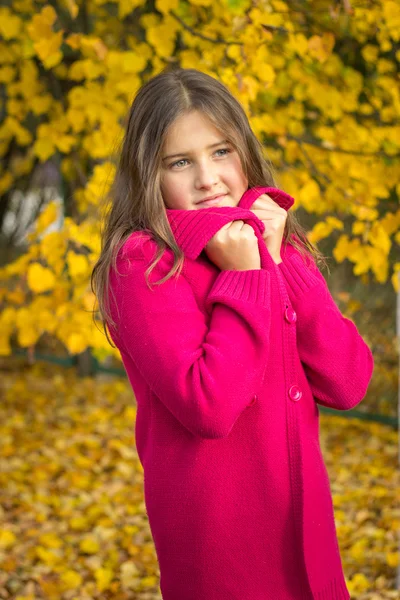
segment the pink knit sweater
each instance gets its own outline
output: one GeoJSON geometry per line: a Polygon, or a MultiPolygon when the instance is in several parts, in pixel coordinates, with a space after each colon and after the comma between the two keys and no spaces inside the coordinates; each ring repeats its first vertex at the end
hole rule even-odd
{"type": "MultiPolygon", "coordinates": [[[[249,210],[256,198],[265,192],[288,211],[294,198],[276,188],[262,187],[247,190],[237,207],[214,207],[197,210],[166,210],[175,239],[186,257],[182,274],[150,290],[143,276],[157,248],[149,233],[133,233],[120,251],[117,264],[121,275],[110,274],[118,311],[112,310],[119,330],[110,332],[118,347],[137,401],[136,446],[144,472],[144,497],[160,568],[160,584],[163,600],[348,600],[336,533],[330,485],[319,442],[319,404],[345,411],[357,406],[365,396],[373,371],[373,355],[352,321],[341,314],[312,258],[305,261],[292,245],[281,251],[282,263],[275,264],[262,239],[265,224],[249,210]],[[245,271],[219,270],[205,255],[204,246],[223,225],[239,218],[252,225],[258,238],[262,269],[245,271]]],[[[169,248],[151,275],[151,282],[157,281],[169,271],[174,259],[169,248]]]]}

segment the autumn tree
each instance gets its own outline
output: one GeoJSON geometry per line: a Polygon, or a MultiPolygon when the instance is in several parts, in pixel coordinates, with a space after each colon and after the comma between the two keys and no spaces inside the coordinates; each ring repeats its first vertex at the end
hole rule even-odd
{"type": "Polygon", "coordinates": [[[328,238],[334,239],[333,255],[337,262],[351,261],[355,275],[384,284],[389,279],[398,290],[400,231],[399,191],[400,99],[397,73],[400,54],[400,4],[391,0],[352,3],[322,0],[290,2],[279,0],[159,0],[144,2],[137,0],[42,1],[15,0],[0,8],[0,74],[2,118],[0,128],[0,224],[6,242],[5,215],[21,211],[30,191],[48,187],[47,175],[51,172],[62,200],[61,227],[48,233],[47,228],[58,217],[59,205],[54,198],[44,200],[29,231],[23,253],[0,269],[2,282],[0,312],[0,354],[9,355],[12,341],[23,347],[33,347],[44,333],[62,343],[70,353],[80,353],[90,346],[97,357],[120,353],[111,349],[100,327],[94,327],[92,320],[94,301],[88,281],[99,252],[99,201],[110,185],[115,167],[114,153],[123,134],[123,120],[138,87],[169,64],[199,69],[223,81],[243,105],[254,129],[279,174],[280,186],[296,198],[296,206],[318,217],[308,236],[315,243],[328,238]]]}

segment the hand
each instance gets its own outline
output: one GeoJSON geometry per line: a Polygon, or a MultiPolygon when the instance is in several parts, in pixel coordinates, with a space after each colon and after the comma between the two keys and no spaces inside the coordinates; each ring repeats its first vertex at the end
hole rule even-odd
{"type": "Polygon", "coordinates": [[[278,264],[282,262],[280,252],[287,216],[287,211],[281,207],[267,194],[262,194],[255,200],[250,210],[265,224],[265,230],[262,235],[268,250],[275,263],[278,264]]]}

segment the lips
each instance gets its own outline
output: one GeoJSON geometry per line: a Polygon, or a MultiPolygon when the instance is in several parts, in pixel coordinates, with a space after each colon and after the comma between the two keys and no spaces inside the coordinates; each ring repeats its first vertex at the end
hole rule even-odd
{"type": "Polygon", "coordinates": [[[206,206],[206,205],[210,205],[218,203],[222,198],[226,196],[226,194],[220,194],[220,195],[212,197],[213,198],[203,200],[199,202],[198,203],[198,204],[206,206]]]}

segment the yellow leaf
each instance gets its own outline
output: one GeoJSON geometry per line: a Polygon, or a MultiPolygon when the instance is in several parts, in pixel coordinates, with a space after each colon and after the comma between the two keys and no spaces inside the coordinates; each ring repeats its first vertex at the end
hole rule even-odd
{"type": "Polygon", "coordinates": [[[326,222],[333,228],[343,230],[344,226],[343,221],[337,218],[332,216],[328,216],[326,219],[326,222]]]}
{"type": "Polygon", "coordinates": [[[58,204],[54,201],[48,202],[48,204],[40,214],[36,222],[36,232],[39,234],[43,233],[56,219],[58,217],[59,209],[58,204]]]}
{"type": "Polygon", "coordinates": [[[142,577],[141,580],[141,585],[145,588],[150,587],[154,587],[157,583],[157,579],[155,576],[149,575],[151,576],[142,577]]]}
{"type": "Polygon", "coordinates": [[[2,333],[0,337],[0,356],[10,356],[12,352],[11,346],[10,343],[10,333],[8,333],[3,328],[2,333]]]}
{"type": "Polygon", "coordinates": [[[376,220],[379,216],[379,214],[377,210],[373,208],[367,206],[363,206],[356,205],[352,206],[352,211],[355,216],[360,220],[365,220],[372,221],[376,220]]]}
{"type": "Polygon", "coordinates": [[[332,229],[326,222],[320,222],[315,224],[313,228],[310,232],[308,237],[312,243],[317,243],[321,240],[329,236],[332,230],[332,229]]]}
{"type": "Polygon", "coordinates": [[[361,50],[361,53],[365,61],[374,63],[377,59],[379,52],[379,48],[376,46],[370,44],[366,44],[361,50]]]}
{"type": "Polygon", "coordinates": [[[355,221],[352,225],[352,233],[355,235],[359,235],[365,232],[365,223],[361,221],[355,221]]]}
{"type": "Polygon", "coordinates": [[[48,67],[52,67],[56,65],[61,61],[63,56],[59,49],[61,45],[63,36],[63,30],[41,39],[34,44],[34,48],[42,62],[48,67]]]}
{"type": "Polygon", "coordinates": [[[174,47],[174,40],[171,35],[171,32],[165,29],[164,25],[160,25],[153,28],[146,29],[146,38],[149,43],[153,46],[156,52],[159,57],[169,57],[172,55],[174,47]]]}
{"type": "Polygon", "coordinates": [[[121,65],[125,73],[140,73],[145,67],[147,62],[147,58],[138,54],[137,52],[132,52],[128,51],[123,53],[121,57],[121,65]]]}
{"type": "Polygon", "coordinates": [[[16,76],[16,69],[9,65],[3,66],[5,67],[0,68],[0,82],[5,83],[9,83],[13,81],[16,76]]]}
{"type": "Polygon", "coordinates": [[[40,115],[45,113],[49,110],[52,103],[53,99],[50,94],[41,95],[33,97],[30,101],[30,108],[32,112],[36,115],[40,115]]]}
{"type": "Polygon", "coordinates": [[[295,34],[289,33],[289,39],[288,43],[290,47],[294,49],[299,56],[303,56],[307,53],[308,49],[308,41],[306,37],[301,33],[295,34]]]}
{"type": "Polygon", "coordinates": [[[94,574],[97,584],[98,590],[103,591],[111,586],[110,585],[113,578],[114,574],[112,570],[107,568],[100,568],[95,570],[94,574]]]}
{"type": "Polygon", "coordinates": [[[372,227],[368,233],[367,237],[371,244],[376,247],[382,250],[385,254],[389,253],[391,246],[391,241],[389,236],[385,230],[379,222],[375,222],[372,227]]]}
{"type": "Polygon", "coordinates": [[[74,136],[70,135],[63,135],[56,138],[55,143],[56,147],[62,152],[65,153],[69,153],[76,142],[74,136]]]}
{"type": "Polygon", "coordinates": [[[52,231],[43,236],[40,242],[40,256],[46,259],[48,264],[52,269],[56,270],[55,267],[64,256],[66,248],[66,240],[65,233],[61,231],[52,231]]]}
{"type": "Polygon", "coordinates": [[[370,588],[370,584],[367,578],[362,573],[356,573],[351,580],[346,583],[350,593],[361,593],[365,591],[370,588]]]}
{"type": "Polygon", "coordinates": [[[157,10],[162,13],[165,14],[169,12],[170,10],[174,10],[178,9],[179,5],[179,0],[155,0],[155,5],[157,10]]]}
{"type": "Polygon", "coordinates": [[[353,273],[356,275],[360,275],[367,272],[369,270],[370,266],[370,262],[366,253],[359,252],[360,256],[358,257],[355,256],[353,252],[351,256],[348,256],[354,261],[352,262],[357,261],[355,266],[353,269],[353,273]]]}
{"type": "Polygon", "coordinates": [[[81,38],[81,34],[77,33],[72,33],[65,39],[65,43],[67,43],[71,48],[75,50],[79,49],[80,45],[81,38]]]}
{"type": "Polygon", "coordinates": [[[17,141],[20,146],[26,146],[30,144],[31,144],[33,138],[30,132],[24,128],[22,126],[18,131],[16,135],[16,137],[17,141]]]}
{"type": "Polygon", "coordinates": [[[298,195],[299,203],[309,212],[321,212],[322,205],[321,200],[321,196],[319,187],[316,181],[312,179],[309,179],[304,186],[300,188],[298,195]]]}
{"type": "Polygon", "coordinates": [[[75,1],[76,0],[64,0],[70,14],[73,19],[75,19],[77,16],[79,12],[79,8],[75,1]]]}
{"type": "Polygon", "coordinates": [[[19,329],[17,334],[18,344],[22,347],[29,347],[34,345],[40,337],[40,333],[31,327],[27,326],[22,329],[19,329]]]}
{"type": "Polygon", "coordinates": [[[123,588],[135,590],[140,579],[140,572],[136,565],[133,561],[127,561],[121,564],[121,583],[123,588]]]}
{"type": "MultiPolygon", "coordinates": [[[[259,79],[263,82],[268,83],[272,83],[276,80],[276,75],[275,71],[271,65],[267,64],[263,64],[258,70],[257,75],[259,79]]],[[[258,92],[257,88],[254,92],[252,99],[255,98],[258,92]]]]}
{"type": "Polygon", "coordinates": [[[17,16],[11,13],[8,7],[2,7],[0,10],[0,36],[6,40],[18,37],[20,33],[22,25],[21,19],[17,16]]]}
{"type": "Polygon", "coordinates": [[[86,518],[82,516],[78,516],[71,518],[69,522],[69,526],[72,530],[81,531],[86,529],[88,525],[88,523],[87,518],[86,518]]]}
{"type": "Polygon", "coordinates": [[[381,223],[382,226],[385,230],[388,235],[391,235],[400,229],[400,209],[395,213],[391,213],[389,212],[382,218],[381,223]]]}
{"type": "Polygon", "coordinates": [[[118,16],[121,20],[122,19],[127,15],[133,11],[136,7],[141,6],[142,6],[143,2],[143,0],[118,0],[118,16]]]}
{"type": "Polygon", "coordinates": [[[67,255],[67,261],[70,275],[74,278],[77,278],[87,273],[88,268],[88,261],[85,255],[79,254],[69,251],[67,255]]]}
{"type": "Polygon", "coordinates": [[[391,552],[386,554],[386,560],[387,564],[391,567],[398,567],[400,563],[400,553],[398,552],[391,552]]]}
{"type": "Polygon", "coordinates": [[[60,539],[53,533],[46,533],[42,535],[39,538],[40,543],[49,548],[58,548],[62,546],[62,543],[60,539]]]}
{"type": "Polygon", "coordinates": [[[69,335],[66,341],[66,345],[68,349],[71,354],[78,354],[84,351],[88,347],[88,343],[82,335],[76,333],[72,333],[74,334],[69,335]]]}
{"type": "Polygon", "coordinates": [[[33,292],[39,293],[53,289],[56,283],[55,277],[53,273],[47,268],[38,263],[29,264],[27,276],[28,285],[33,292]]]}
{"type": "Polygon", "coordinates": [[[389,0],[382,4],[383,13],[386,21],[391,28],[395,29],[396,27],[400,29],[400,7],[397,1],[389,0]]]}
{"type": "Polygon", "coordinates": [[[8,170],[1,178],[0,176],[0,195],[4,194],[5,192],[9,190],[12,185],[14,181],[14,179],[12,175],[8,170]]]}
{"type": "Polygon", "coordinates": [[[62,572],[60,576],[63,588],[64,591],[76,588],[82,584],[83,578],[79,572],[69,569],[64,572],[62,572]]]}
{"type": "Polygon", "coordinates": [[[335,259],[338,263],[344,262],[343,261],[346,257],[347,259],[349,244],[349,240],[348,235],[344,234],[340,236],[336,245],[332,252],[335,259]]]}
{"type": "Polygon", "coordinates": [[[11,291],[7,294],[7,298],[10,303],[15,304],[22,305],[25,299],[25,295],[21,287],[17,287],[17,288],[11,291]]]}
{"type": "Polygon", "coordinates": [[[332,52],[335,42],[335,37],[332,33],[326,32],[321,36],[315,35],[310,37],[308,41],[308,47],[311,55],[321,62],[325,62],[332,52]]]}
{"type": "Polygon", "coordinates": [[[37,546],[35,551],[36,555],[45,565],[52,566],[58,563],[59,559],[57,555],[52,551],[45,548],[41,546],[37,546]]]}
{"type": "Polygon", "coordinates": [[[0,531],[0,548],[4,548],[5,549],[9,548],[14,545],[17,539],[15,535],[15,534],[11,531],[4,528],[0,531]]]}
{"type": "Polygon", "coordinates": [[[57,15],[53,7],[49,5],[46,5],[39,14],[33,16],[31,23],[28,24],[27,29],[30,36],[33,40],[37,41],[41,39],[49,36],[53,33],[52,30],[52,26],[56,19],[57,19],[57,15]]]}
{"type": "MultiPolygon", "coordinates": [[[[85,36],[81,38],[81,44],[82,54],[90,58],[99,59],[100,61],[104,61],[109,51],[108,47],[105,44],[101,38],[94,36],[85,36]]],[[[122,55],[125,53],[121,53],[122,55]]]]}
{"type": "Polygon", "coordinates": [[[81,541],[79,545],[81,551],[87,554],[95,554],[100,551],[100,546],[98,542],[95,538],[91,537],[87,537],[81,541]]]}
{"type": "Polygon", "coordinates": [[[35,154],[42,162],[46,161],[49,157],[53,155],[55,149],[53,141],[47,138],[39,138],[34,142],[33,150],[35,154]]]}
{"type": "Polygon", "coordinates": [[[391,282],[396,293],[399,293],[400,291],[400,273],[396,271],[395,271],[392,276],[391,278],[391,282]]]}

